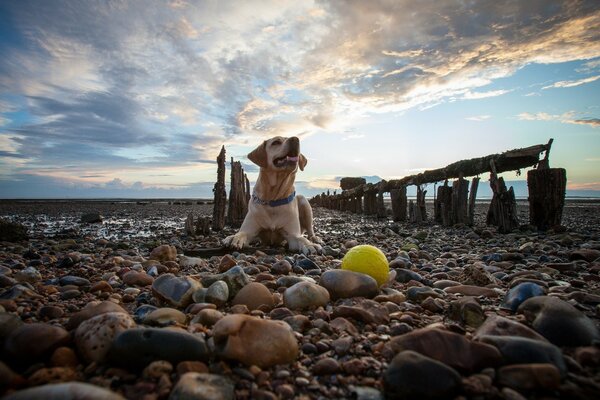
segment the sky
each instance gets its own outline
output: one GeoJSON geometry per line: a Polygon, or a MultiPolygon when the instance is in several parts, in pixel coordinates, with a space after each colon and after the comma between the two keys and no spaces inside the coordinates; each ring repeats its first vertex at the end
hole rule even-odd
{"type": "MultiPolygon", "coordinates": [[[[444,166],[455,161],[543,143],[554,137],[550,166],[566,168],[570,193],[600,194],[600,1],[522,1],[388,0],[374,1],[220,1],[150,0],[112,1],[4,0],[0,4],[0,198],[155,197],[212,197],[217,155],[224,144],[228,155],[242,162],[252,183],[259,171],[245,156],[264,140],[274,136],[298,136],[309,165],[297,175],[297,191],[309,195],[338,187],[340,176],[368,176],[393,179],[444,166]]],[[[506,180],[524,180],[525,174],[506,173],[506,180]]]]}

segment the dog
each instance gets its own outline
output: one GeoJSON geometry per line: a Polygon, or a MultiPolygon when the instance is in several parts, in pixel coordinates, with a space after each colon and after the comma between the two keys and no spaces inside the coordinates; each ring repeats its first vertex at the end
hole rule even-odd
{"type": "Polygon", "coordinates": [[[286,138],[278,136],[263,142],[247,156],[249,160],[261,168],[248,207],[248,211],[239,231],[234,235],[228,236],[222,243],[227,247],[241,249],[248,246],[253,241],[259,237],[263,245],[279,245],[286,241],[290,251],[308,254],[320,253],[322,241],[313,231],[313,216],[312,209],[307,199],[301,195],[296,195],[294,183],[297,170],[303,171],[307,164],[307,159],[300,151],[299,139],[295,137],[286,138]],[[302,236],[306,233],[307,237],[302,236]]]}

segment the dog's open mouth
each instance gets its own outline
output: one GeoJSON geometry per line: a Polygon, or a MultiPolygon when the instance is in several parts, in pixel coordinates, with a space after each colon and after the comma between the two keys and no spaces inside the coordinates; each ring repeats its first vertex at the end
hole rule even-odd
{"type": "Polygon", "coordinates": [[[291,165],[296,165],[298,162],[299,157],[296,155],[291,155],[289,154],[285,156],[277,158],[273,160],[274,165],[279,168],[291,165]]]}

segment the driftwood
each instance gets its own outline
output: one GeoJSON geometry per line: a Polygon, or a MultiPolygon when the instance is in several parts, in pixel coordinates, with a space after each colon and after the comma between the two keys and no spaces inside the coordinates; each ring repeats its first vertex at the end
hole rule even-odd
{"type": "Polygon", "coordinates": [[[213,190],[214,196],[212,227],[213,231],[219,231],[223,229],[225,224],[225,211],[227,198],[225,186],[225,147],[223,146],[217,158],[217,163],[218,167],[217,172],[217,181],[214,186],[213,190]]]}

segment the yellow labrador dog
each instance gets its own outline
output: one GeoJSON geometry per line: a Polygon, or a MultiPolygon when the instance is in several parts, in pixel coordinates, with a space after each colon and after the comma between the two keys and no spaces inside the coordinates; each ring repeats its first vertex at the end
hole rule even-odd
{"type": "Polygon", "coordinates": [[[223,242],[225,246],[240,249],[248,245],[258,237],[264,245],[279,245],[286,239],[289,250],[308,254],[321,252],[321,239],[315,235],[312,224],[313,215],[311,206],[304,196],[295,194],[294,182],[298,168],[303,171],[308,161],[300,152],[300,146],[298,137],[275,137],[265,141],[248,155],[248,159],[260,167],[260,171],[248,207],[248,212],[239,231],[234,235],[227,237],[223,242]],[[308,238],[302,236],[306,231],[308,238]]]}

